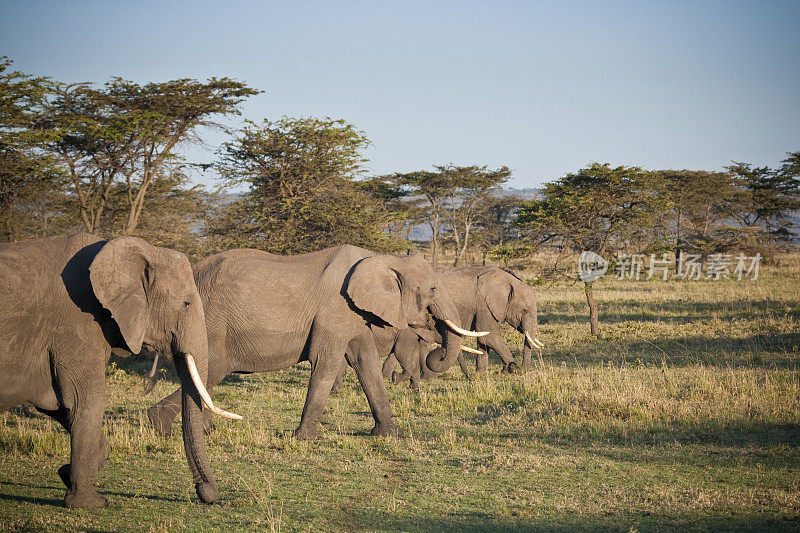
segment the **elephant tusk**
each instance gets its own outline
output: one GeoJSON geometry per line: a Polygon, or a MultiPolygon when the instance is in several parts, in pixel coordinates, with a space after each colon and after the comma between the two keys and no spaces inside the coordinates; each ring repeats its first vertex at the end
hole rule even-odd
{"type": "Polygon", "coordinates": [[[159,356],[160,352],[156,352],[154,358],[153,364],[150,372],[148,375],[148,379],[152,379],[151,380],[155,377],[158,364],[159,356]]]}
{"type": "Polygon", "coordinates": [[[157,379],[156,374],[160,352],[155,352],[153,365],[150,372],[144,381],[144,394],[146,395],[150,393],[155,386],[157,379]]]}
{"type": "Polygon", "coordinates": [[[538,338],[531,338],[531,337],[527,331],[525,331],[525,336],[528,341],[532,346],[537,348],[538,349],[542,349],[544,348],[544,344],[539,341],[538,338]]]}
{"type": "Polygon", "coordinates": [[[465,352],[474,354],[478,355],[482,355],[485,353],[481,350],[472,348],[467,346],[462,345],[461,344],[460,349],[465,352]]]}
{"type": "Polygon", "coordinates": [[[221,417],[236,420],[242,420],[242,416],[237,414],[225,411],[214,406],[210,396],[201,379],[192,355],[186,352],[185,357],[187,366],[193,382],[199,394],[209,410],[213,413],[221,417]]]}
{"type": "Polygon", "coordinates": [[[461,328],[449,319],[445,319],[444,321],[446,325],[452,329],[456,333],[463,336],[476,337],[481,337],[489,334],[489,332],[475,332],[461,328]]]}
{"type": "MultiPolygon", "coordinates": [[[[468,346],[462,345],[460,345],[460,350],[464,351],[465,352],[474,354],[478,355],[482,355],[485,353],[479,349],[475,349],[468,346]]],[[[442,345],[438,343],[433,343],[435,346],[439,347],[442,345]]]]}

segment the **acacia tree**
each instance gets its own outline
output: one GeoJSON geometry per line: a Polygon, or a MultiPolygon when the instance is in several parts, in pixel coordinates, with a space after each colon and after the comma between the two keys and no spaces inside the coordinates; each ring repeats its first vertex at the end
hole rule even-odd
{"type": "MultiPolygon", "coordinates": [[[[620,166],[613,168],[608,164],[593,163],[589,166],[545,185],[543,189],[543,199],[530,201],[522,206],[516,222],[538,244],[553,242],[565,249],[580,251],[592,251],[603,256],[624,242],[633,228],[644,228],[652,225],[656,197],[649,174],[636,167],[620,166]]],[[[593,282],[584,282],[584,289],[589,309],[591,334],[597,336],[599,332],[598,308],[594,298],[593,282]]]]}
{"type": "Polygon", "coordinates": [[[220,215],[210,222],[209,232],[226,244],[246,245],[277,253],[292,253],[305,252],[332,245],[347,243],[377,250],[397,249],[396,243],[383,232],[389,216],[382,206],[357,180],[363,173],[364,159],[361,152],[370,144],[364,133],[342,120],[285,117],[277,121],[264,120],[260,125],[249,121],[233,141],[224,144],[215,167],[220,172],[225,186],[248,186],[244,195],[225,206],[220,215]]]}
{"type": "Polygon", "coordinates": [[[653,173],[655,186],[662,197],[664,204],[657,227],[661,234],[662,238],[673,243],[676,265],[680,264],[684,250],[694,251],[705,250],[719,243],[721,236],[716,233],[720,226],[725,226],[740,193],[729,173],[685,170],[662,170],[653,173]]]}
{"type": "Polygon", "coordinates": [[[516,249],[516,242],[520,240],[519,228],[514,224],[519,210],[525,201],[522,197],[515,195],[500,195],[489,198],[488,207],[481,213],[479,221],[479,230],[475,237],[475,241],[482,250],[485,259],[487,251],[491,257],[501,261],[507,266],[509,259],[520,255],[521,251],[516,249]]]}
{"type": "Polygon", "coordinates": [[[86,232],[95,233],[99,231],[112,189],[119,184],[124,168],[131,166],[129,148],[137,135],[134,123],[110,112],[107,95],[95,89],[89,83],[69,84],[55,83],[52,92],[52,97],[46,104],[42,119],[37,122],[38,130],[50,133],[45,148],[58,162],[68,181],[78,215],[86,232]]]}
{"type": "Polygon", "coordinates": [[[238,105],[248,96],[258,92],[235,80],[213,78],[205,82],[189,79],[140,85],[120,78],[114,78],[101,89],[95,89],[90,84],[56,85],[54,98],[46,105],[46,113],[38,128],[51,134],[47,149],[57,157],[69,180],[83,225],[88,232],[97,232],[101,226],[112,191],[124,190],[127,204],[127,217],[119,231],[130,234],[136,231],[145,206],[148,190],[155,179],[165,179],[180,160],[178,150],[185,144],[199,141],[198,131],[202,128],[221,128],[218,117],[239,114],[238,105]]]}
{"type": "Polygon", "coordinates": [[[61,177],[47,153],[39,149],[40,145],[47,140],[48,134],[35,128],[36,122],[42,118],[42,107],[50,90],[51,82],[46,78],[30,76],[18,71],[9,71],[12,62],[3,56],[0,60],[0,225],[0,240],[11,241],[21,237],[47,234],[54,218],[61,217],[63,210],[62,193],[63,183],[61,177]]]}
{"type": "Polygon", "coordinates": [[[240,114],[239,105],[245,98],[259,92],[238,81],[227,78],[211,78],[204,83],[193,79],[181,79],[160,83],[149,83],[142,85],[115,77],[111,82],[106,84],[107,108],[112,117],[122,117],[135,133],[131,142],[125,145],[126,157],[122,172],[127,188],[129,211],[124,232],[131,233],[136,229],[144,206],[147,191],[154,178],[162,172],[165,166],[178,160],[177,149],[185,143],[200,142],[197,129],[204,128],[224,129],[222,124],[216,121],[217,117],[240,114]]]}
{"type": "Polygon", "coordinates": [[[420,218],[425,220],[432,232],[432,265],[435,269],[438,265],[438,257],[441,247],[441,238],[446,210],[446,200],[452,188],[452,182],[449,177],[440,171],[421,170],[408,173],[396,173],[393,178],[397,184],[405,190],[410,198],[424,198],[427,203],[417,202],[417,207],[421,209],[420,218]]]}
{"type": "Polygon", "coordinates": [[[492,195],[512,174],[506,166],[496,170],[487,170],[486,166],[459,166],[451,165],[434,165],[434,171],[423,170],[407,173],[396,173],[389,179],[406,192],[406,198],[415,204],[414,217],[416,222],[423,220],[429,225],[432,235],[432,266],[438,267],[442,236],[449,231],[455,242],[455,266],[462,260],[469,245],[471,235],[482,214],[492,202],[492,195]]]}
{"type": "Polygon", "coordinates": [[[399,241],[405,241],[406,246],[410,245],[410,233],[416,225],[425,222],[424,211],[421,205],[425,200],[421,198],[410,198],[409,191],[399,185],[394,175],[385,175],[369,178],[359,183],[362,188],[383,205],[388,215],[385,230],[399,241]]]}
{"type": "Polygon", "coordinates": [[[767,167],[755,167],[747,163],[737,162],[727,168],[732,175],[734,181],[742,190],[741,201],[735,217],[745,228],[756,226],[763,231],[763,239],[765,247],[770,248],[780,241],[788,241],[793,237],[791,215],[800,209],[800,151],[787,154],[782,167],[774,170],[767,167]]]}
{"type": "Polygon", "coordinates": [[[468,247],[472,230],[481,217],[490,207],[493,203],[493,194],[497,192],[502,184],[510,178],[512,172],[505,166],[495,170],[487,170],[487,167],[470,166],[464,167],[450,165],[435,167],[450,184],[448,195],[449,199],[450,230],[455,241],[456,252],[453,267],[457,266],[462,260],[468,247]]]}

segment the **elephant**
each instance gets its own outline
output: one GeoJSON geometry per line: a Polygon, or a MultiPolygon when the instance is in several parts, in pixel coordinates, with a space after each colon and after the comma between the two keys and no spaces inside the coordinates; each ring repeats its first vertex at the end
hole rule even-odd
{"type": "MultiPolygon", "coordinates": [[[[488,349],[494,350],[502,359],[505,373],[513,373],[517,366],[513,356],[500,335],[499,323],[506,322],[524,335],[522,370],[527,371],[530,367],[531,353],[533,348],[541,349],[544,345],[538,339],[537,306],[535,290],[511,272],[493,266],[473,266],[454,269],[438,269],[436,273],[451,296],[464,326],[490,332],[477,340],[479,351],[476,362],[476,371],[485,371],[488,366],[488,349]]],[[[403,343],[406,353],[395,350],[393,355],[389,353],[383,367],[383,375],[398,382],[421,375],[425,379],[450,368],[446,361],[435,355],[438,349],[425,356],[424,342],[441,342],[440,336],[434,328],[422,328],[412,328],[418,339],[418,348],[409,341],[403,343]],[[393,372],[398,359],[404,372],[398,375],[393,372]]],[[[469,379],[469,374],[459,355],[459,364],[469,379]]]]}
{"type": "MultiPolygon", "coordinates": [[[[433,330],[437,327],[434,321],[430,330],[418,327],[398,328],[387,327],[373,329],[373,339],[380,360],[389,357],[398,357],[403,368],[408,370],[408,375],[402,376],[391,371],[388,375],[384,372],[384,377],[392,377],[393,381],[398,382],[410,376],[410,388],[415,392],[419,392],[419,386],[421,378],[420,371],[419,355],[422,348],[421,339],[425,339],[431,343],[436,342],[433,330]]],[[[343,384],[348,365],[347,361],[343,361],[332,388],[333,393],[338,391],[343,384]]],[[[463,372],[469,377],[469,370],[463,356],[459,354],[457,360],[463,372]]],[[[485,352],[461,345],[459,350],[481,355],[485,352]]],[[[490,332],[470,332],[470,336],[483,336],[490,332]]],[[[440,333],[438,339],[442,338],[440,333]]]]}
{"type": "Polygon", "coordinates": [[[77,235],[41,238],[0,245],[0,289],[5,307],[0,316],[0,333],[5,340],[0,346],[0,411],[25,403],[58,421],[70,434],[70,462],[57,470],[67,489],[64,501],[66,508],[107,506],[108,501],[95,490],[96,477],[108,458],[108,444],[102,430],[105,401],[105,367],[113,350],[139,353],[144,348],[173,361],[185,392],[181,399],[185,451],[198,496],[206,504],[218,499],[218,487],[206,453],[202,429],[203,397],[209,409],[228,417],[239,417],[212,406],[204,385],[208,367],[208,350],[203,305],[194,282],[188,259],[179,252],[154,246],[141,239],[127,236],[106,241],[86,233],[77,235]]]}
{"type": "MultiPolygon", "coordinates": [[[[280,256],[253,249],[229,250],[206,258],[195,266],[194,275],[205,308],[210,350],[208,390],[212,389],[229,374],[275,371],[306,360],[311,363],[311,375],[300,423],[293,434],[300,439],[320,436],[319,425],[325,404],[340,367],[346,360],[354,369],[367,398],[375,422],[372,435],[400,435],[400,428],[394,423],[373,337],[374,332],[426,323],[428,311],[440,326],[445,357],[454,362],[460,353],[460,336],[466,332],[458,327],[458,312],[431,268],[421,257],[382,255],[349,244],[294,256],[280,256]]],[[[168,434],[178,412],[176,391],[147,410],[151,423],[161,434],[168,434]]]]}

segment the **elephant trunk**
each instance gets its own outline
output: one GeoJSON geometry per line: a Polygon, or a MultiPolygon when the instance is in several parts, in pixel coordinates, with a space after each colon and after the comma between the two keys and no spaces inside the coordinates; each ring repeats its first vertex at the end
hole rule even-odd
{"type": "Polygon", "coordinates": [[[522,354],[523,370],[527,370],[530,369],[532,349],[535,348],[540,349],[541,343],[538,338],[538,326],[535,314],[527,316],[520,325],[518,331],[523,334],[523,349],[522,354]]]}
{"type": "Polygon", "coordinates": [[[182,397],[182,429],[185,453],[193,478],[198,496],[203,503],[213,503],[218,499],[219,493],[216,481],[205,448],[205,439],[203,431],[203,399],[192,377],[195,372],[203,384],[208,381],[208,353],[207,336],[202,309],[198,309],[201,315],[200,319],[191,321],[196,331],[179,334],[173,345],[173,353],[175,365],[181,383],[182,397]]]}
{"type": "Polygon", "coordinates": [[[436,320],[436,329],[442,339],[442,347],[435,349],[429,353],[426,359],[426,365],[432,372],[441,373],[450,368],[457,360],[461,352],[461,338],[446,322],[446,320],[459,325],[460,319],[456,308],[445,292],[441,287],[431,307],[431,313],[436,320]]]}

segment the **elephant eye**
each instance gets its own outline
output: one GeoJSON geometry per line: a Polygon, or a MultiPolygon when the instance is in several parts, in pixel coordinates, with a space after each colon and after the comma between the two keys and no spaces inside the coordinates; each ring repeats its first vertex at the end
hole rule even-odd
{"type": "Polygon", "coordinates": [[[191,303],[189,301],[185,301],[184,303],[184,307],[186,308],[190,307],[191,303]]]}

